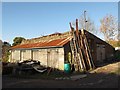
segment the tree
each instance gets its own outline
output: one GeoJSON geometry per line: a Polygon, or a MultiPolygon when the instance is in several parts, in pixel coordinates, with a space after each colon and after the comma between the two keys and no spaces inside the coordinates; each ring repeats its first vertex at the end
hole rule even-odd
{"type": "Polygon", "coordinates": [[[90,32],[95,34],[96,32],[97,34],[97,31],[95,27],[94,23],[88,15],[86,19],[86,17],[85,12],[87,11],[84,11],[84,15],[81,15],[79,19],[79,28],[81,29],[85,29],[90,32]]]}
{"type": "Polygon", "coordinates": [[[11,46],[12,45],[7,42],[3,42],[2,49],[2,61],[4,62],[8,62],[9,57],[10,53],[9,50],[11,46]]]}
{"type": "Polygon", "coordinates": [[[107,15],[100,20],[101,25],[100,26],[100,30],[103,34],[106,41],[109,42],[111,40],[115,40],[115,38],[117,34],[118,29],[117,28],[117,19],[113,16],[111,15],[107,15]]]}
{"type": "Polygon", "coordinates": [[[3,44],[4,46],[8,46],[8,47],[12,45],[8,42],[4,41],[3,44]]]}
{"type": "Polygon", "coordinates": [[[26,39],[22,37],[15,37],[13,40],[14,43],[12,44],[13,46],[18,45],[24,40],[26,39]]]}
{"type": "MultiPolygon", "coordinates": [[[[94,21],[92,21],[90,17],[87,15],[86,16],[86,11],[83,12],[85,13],[81,15],[79,19],[79,29],[84,29],[94,34],[97,34],[97,30],[95,26],[94,21]]],[[[76,25],[75,22],[72,22],[72,25],[75,26],[76,25]]]]}

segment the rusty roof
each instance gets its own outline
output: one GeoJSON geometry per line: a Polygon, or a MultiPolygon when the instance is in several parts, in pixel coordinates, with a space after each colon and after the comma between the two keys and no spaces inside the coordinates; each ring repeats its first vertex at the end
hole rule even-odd
{"type": "Polygon", "coordinates": [[[37,48],[50,47],[54,47],[63,46],[70,41],[70,38],[69,37],[67,38],[62,39],[50,40],[46,42],[42,42],[29,44],[22,44],[11,47],[11,49],[15,49],[26,48],[37,48]]]}

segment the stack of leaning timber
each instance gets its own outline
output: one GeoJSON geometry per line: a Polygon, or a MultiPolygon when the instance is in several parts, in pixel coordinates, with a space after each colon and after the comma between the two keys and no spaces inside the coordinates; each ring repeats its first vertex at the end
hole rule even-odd
{"type": "Polygon", "coordinates": [[[78,28],[78,19],[76,19],[76,31],[72,26],[70,22],[71,34],[72,38],[70,42],[71,50],[72,54],[72,58],[75,69],[75,71],[84,71],[93,70],[91,69],[95,68],[92,58],[91,54],[87,40],[87,38],[86,37],[83,29],[79,31],[78,28]]]}

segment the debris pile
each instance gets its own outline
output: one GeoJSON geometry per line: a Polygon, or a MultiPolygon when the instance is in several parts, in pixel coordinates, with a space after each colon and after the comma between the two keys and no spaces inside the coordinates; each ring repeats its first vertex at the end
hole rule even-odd
{"type": "Polygon", "coordinates": [[[39,61],[31,60],[26,60],[22,62],[20,62],[18,63],[18,67],[16,67],[13,71],[13,73],[17,73],[18,71],[19,74],[24,71],[25,72],[31,71],[31,72],[33,71],[31,70],[36,71],[40,73],[44,73],[43,72],[47,71],[47,68],[43,67],[44,66],[41,66],[39,61]]]}

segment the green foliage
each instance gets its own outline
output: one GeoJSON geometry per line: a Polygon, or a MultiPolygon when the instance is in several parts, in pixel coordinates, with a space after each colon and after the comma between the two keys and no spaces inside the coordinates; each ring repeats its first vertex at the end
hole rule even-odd
{"type": "Polygon", "coordinates": [[[9,46],[8,47],[12,45],[8,42],[3,42],[4,47],[5,46],[9,46]]]}
{"type": "Polygon", "coordinates": [[[19,44],[23,41],[21,40],[25,40],[25,38],[21,37],[15,37],[13,40],[14,43],[12,45],[14,46],[19,44]]]}
{"type": "Polygon", "coordinates": [[[5,57],[3,57],[2,62],[8,62],[9,58],[10,53],[11,54],[8,50],[5,54],[5,57]]]}
{"type": "Polygon", "coordinates": [[[120,60],[120,51],[118,49],[115,53],[115,58],[118,60],[120,60]]]}
{"type": "Polygon", "coordinates": [[[9,55],[12,54],[8,51],[6,54],[7,58],[6,56],[6,61],[10,60],[9,59],[9,55]]]}

